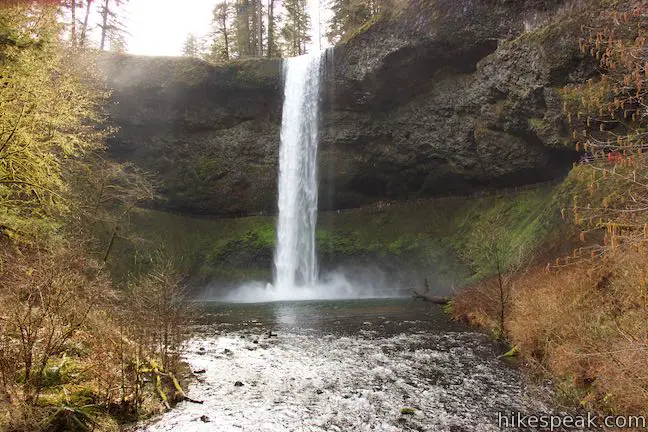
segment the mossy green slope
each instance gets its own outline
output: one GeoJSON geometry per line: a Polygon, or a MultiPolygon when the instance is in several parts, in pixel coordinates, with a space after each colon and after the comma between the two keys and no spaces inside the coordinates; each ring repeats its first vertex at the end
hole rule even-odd
{"type": "MultiPolygon", "coordinates": [[[[320,214],[316,236],[318,252],[322,268],[331,268],[341,264],[369,265],[374,264],[389,271],[410,271],[439,285],[459,287],[471,281],[488,276],[483,269],[468,267],[459,257],[464,256],[472,232],[491,223],[495,214],[504,226],[511,244],[522,243],[534,247],[543,243],[560,224],[560,208],[565,206],[565,184],[557,186],[547,185],[516,193],[495,193],[487,196],[467,198],[445,198],[397,204],[383,204],[361,209],[339,212],[325,212],[320,214]]],[[[133,215],[132,228],[143,242],[149,245],[150,255],[161,249],[173,256],[197,282],[216,280],[224,282],[240,282],[252,280],[271,280],[272,257],[276,241],[275,217],[266,216],[220,219],[196,218],[139,208],[133,215]]],[[[119,275],[144,269],[150,259],[148,254],[135,256],[123,242],[112,266],[119,275]]]]}

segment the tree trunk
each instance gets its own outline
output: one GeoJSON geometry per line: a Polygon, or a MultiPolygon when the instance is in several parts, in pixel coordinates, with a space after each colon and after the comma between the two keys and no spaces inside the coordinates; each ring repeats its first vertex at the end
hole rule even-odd
{"type": "Polygon", "coordinates": [[[250,51],[250,56],[256,56],[258,43],[257,38],[257,26],[258,20],[257,22],[256,16],[258,11],[257,6],[257,0],[250,0],[250,5],[248,19],[251,26],[250,35],[250,44],[251,42],[250,51]]]}
{"type": "Polygon", "coordinates": [[[71,0],[71,18],[72,22],[71,31],[71,38],[72,46],[76,48],[77,44],[76,23],[76,4],[77,0],[71,0]]]}
{"type": "Polygon", "coordinates": [[[251,15],[250,6],[250,0],[243,0],[244,6],[244,35],[246,47],[246,56],[252,56],[253,52],[253,44],[251,31],[250,26],[250,13],[251,15]]]}
{"type": "Polygon", "coordinates": [[[496,266],[498,275],[498,279],[500,302],[500,308],[499,325],[500,337],[504,338],[504,328],[506,299],[504,289],[504,284],[502,275],[502,271],[498,260],[496,266]]]}
{"type": "Polygon", "coordinates": [[[240,57],[248,57],[251,53],[250,27],[249,12],[249,0],[238,0],[236,10],[237,14],[236,21],[236,37],[238,44],[239,53],[240,57]]]}
{"type": "Polygon", "coordinates": [[[102,24],[101,28],[102,28],[100,45],[100,49],[102,52],[105,48],[105,44],[107,35],[108,24],[109,6],[110,0],[105,0],[104,7],[101,14],[102,16],[102,24]]]}
{"type": "Polygon", "coordinates": [[[224,1],[224,8],[222,16],[222,27],[224,40],[225,58],[226,60],[230,60],[230,51],[228,33],[227,19],[228,13],[228,6],[227,1],[224,1]]]}
{"type": "Polygon", "coordinates": [[[275,29],[274,16],[274,0],[268,0],[268,22],[267,53],[267,57],[271,58],[273,55],[273,48],[275,41],[274,33],[275,29]]]}
{"type": "Polygon", "coordinates": [[[257,17],[256,15],[257,23],[257,53],[258,57],[263,57],[263,5],[262,0],[256,0],[257,10],[257,17]]]}
{"type": "Polygon", "coordinates": [[[85,15],[80,37],[79,43],[80,47],[84,47],[85,45],[87,31],[91,6],[92,3],[91,0],[87,0],[86,3],[86,8],[85,15]]]}
{"type": "Polygon", "coordinates": [[[118,228],[117,226],[113,229],[109,243],[103,257],[103,263],[106,263],[111,251],[118,233],[118,228]]]}

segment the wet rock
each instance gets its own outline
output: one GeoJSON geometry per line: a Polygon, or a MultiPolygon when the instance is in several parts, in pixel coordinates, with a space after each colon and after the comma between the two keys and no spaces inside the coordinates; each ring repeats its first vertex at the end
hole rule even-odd
{"type": "MultiPolygon", "coordinates": [[[[579,54],[580,23],[554,31],[528,31],[568,0],[534,1],[453,0],[411,1],[395,17],[386,14],[345,43],[337,44],[327,74],[321,134],[322,191],[332,190],[331,208],[357,207],[382,199],[405,199],[411,195],[446,194],[449,187],[458,193],[469,193],[483,185],[513,186],[562,174],[562,168],[571,166],[570,156],[556,150],[568,136],[557,88],[587,76],[588,68],[579,54]]],[[[107,58],[104,67],[116,103],[111,105],[110,114],[119,129],[110,146],[111,155],[131,161],[152,173],[168,193],[157,205],[185,213],[234,215],[275,211],[278,152],[282,99],[281,59],[251,59],[216,66],[190,58],[167,59],[122,56],[107,58]]]]}
{"type": "Polygon", "coordinates": [[[202,415],[200,418],[201,421],[205,423],[210,422],[210,420],[208,416],[206,415],[202,415]]]}
{"type": "Polygon", "coordinates": [[[235,387],[241,387],[245,385],[240,381],[236,381],[234,384],[235,387]]]}

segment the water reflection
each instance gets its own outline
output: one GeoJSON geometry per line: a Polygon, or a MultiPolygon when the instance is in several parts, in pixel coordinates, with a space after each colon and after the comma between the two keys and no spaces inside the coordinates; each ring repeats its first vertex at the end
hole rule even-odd
{"type": "Polygon", "coordinates": [[[274,310],[275,314],[275,319],[278,325],[293,326],[297,325],[297,320],[298,316],[294,308],[287,305],[280,305],[275,306],[274,310]]]}
{"type": "Polygon", "coordinates": [[[463,326],[447,319],[440,307],[426,303],[414,301],[410,299],[362,299],[356,300],[280,302],[250,304],[239,304],[212,302],[204,304],[204,317],[202,324],[218,327],[224,326],[228,330],[240,330],[263,327],[273,331],[303,331],[339,334],[356,333],[361,330],[370,330],[383,334],[392,334],[399,331],[403,323],[428,331],[465,331],[463,326]]]}

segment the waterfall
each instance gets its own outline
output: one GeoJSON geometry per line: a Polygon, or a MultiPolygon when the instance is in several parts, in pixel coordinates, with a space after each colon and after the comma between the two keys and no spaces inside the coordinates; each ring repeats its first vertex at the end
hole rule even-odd
{"type": "Polygon", "coordinates": [[[275,267],[274,286],[277,290],[284,292],[292,292],[297,286],[314,287],[317,281],[318,271],[315,244],[315,232],[317,220],[318,196],[317,160],[319,133],[319,103],[322,55],[318,53],[284,60],[284,71],[285,83],[279,163],[279,195],[278,202],[279,214],[277,224],[277,244],[274,260],[275,267]]]}
{"type": "Polygon", "coordinates": [[[349,278],[344,268],[325,271],[319,276],[315,240],[318,211],[318,185],[319,101],[325,69],[329,68],[332,53],[323,52],[284,60],[284,99],[279,156],[279,166],[277,244],[274,256],[274,283],[262,281],[247,282],[226,294],[222,299],[229,302],[251,302],[336,299],[390,297],[396,293],[393,286],[385,284],[383,274],[376,266],[365,269],[355,268],[349,278]],[[327,56],[329,63],[324,67],[327,56]]]}

